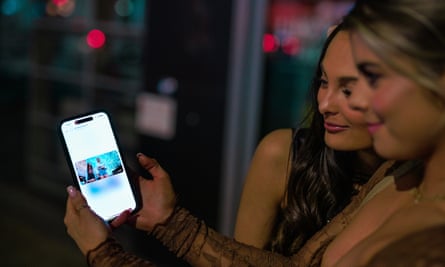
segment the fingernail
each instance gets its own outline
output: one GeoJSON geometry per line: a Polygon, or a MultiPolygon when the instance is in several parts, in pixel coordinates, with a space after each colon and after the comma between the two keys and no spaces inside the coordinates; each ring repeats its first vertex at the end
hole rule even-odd
{"type": "Polygon", "coordinates": [[[136,154],[136,155],[138,158],[142,156],[143,156],[143,154],[139,152],[139,153],[136,154]]]}
{"type": "Polygon", "coordinates": [[[124,215],[124,213],[126,217],[127,216],[131,214],[131,209],[127,209],[125,210],[120,214],[124,215]]]}
{"type": "Polygon", "coordinates": [[[75,197],[77,193],[77,190],[72,186],[68,186],[67,189],[67,191],[70,197],[75,197]]]}

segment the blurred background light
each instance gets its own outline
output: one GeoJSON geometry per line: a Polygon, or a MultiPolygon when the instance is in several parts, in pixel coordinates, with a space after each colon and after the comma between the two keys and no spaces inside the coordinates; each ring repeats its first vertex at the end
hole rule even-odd
{"type": "Polygon", "coordinates": [[[14,14],[19,10],[21,5],[21,1],[15,0],[6,0],[2,3],[1,7],[1,11],[3,15],[10,16],[14,14]]]}
{"type": "Polygon", "coordinates": [[[162,94],[167,95],[175,94],[178,88],[178,82],[176,78],[172,77],[166,77],[161,79],[160,79],[157,85],[157,91],[162,94]]]}
{"type": "Polygon", "coordinates": [[[86,41],[89,47],[90,46],[92,48],[97,49],[102,47],[105,43],[106,39],[105,34],[101,31],[97,29],[92,29],[87,35],[86,41]]]}
{"type": "Polygon", "coordinates": [[[290,56],[293,56],[298,55],[301,49],[301,43],[299,39],[295,37],[288,37],[283,41],[282,45],[282,49],[284,53],[290,56]]]}
{"type": "Polygon", "coordinates": [[[52,0],[52,1],[55,5],[59,7],[60,6],[62,6],[68,3],[70,1],[68,0],[52,0]]]}
{"type": "Polygon", "coordinates": [[[265,53],[269,53],[276,52],[279,46],[279,39],[274,35],[269,33],[265,33],[263,37],[263,50],[265,53]]]}
{"type": "Polygon", "coordinates": [[[115,2],[114,8],[116,13],[120,16],[124,17],[132,15],[134,11],[134,5],[132,0],[119,0],[115,2]]]}
{"type": "Polygon", "coordinates": [[[66,17],[70,16],[73,12],[75,8],[75,0],[51,0],[47,2],[46,11],[48,15],[53,16],[59,16],[66,17]]]}

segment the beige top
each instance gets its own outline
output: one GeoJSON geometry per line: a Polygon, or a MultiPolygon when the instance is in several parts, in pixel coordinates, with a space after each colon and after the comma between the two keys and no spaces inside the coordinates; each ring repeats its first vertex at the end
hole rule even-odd
{"type": "Polygon", "coordinates": [[[359,208],[359,209],[377,194],[382,191],[389,186],[389,185],[394,184],[395,179],[402,176],[413,169],[418,167],[422,163],[419,161],[407,161],[402,164],[389,175],[384,177],[383,179],[372,188],[363,200],[359,208]]]}

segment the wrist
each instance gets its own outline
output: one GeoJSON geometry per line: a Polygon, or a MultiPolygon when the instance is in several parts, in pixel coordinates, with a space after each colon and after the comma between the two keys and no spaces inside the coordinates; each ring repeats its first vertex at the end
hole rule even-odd
{"type": "Polygon", "coordinates": [[[100,243],[94,248],[87,251],[85,255],[86,255],[86,259],[87,263],[88,266],[92,266],[91,264],[95,257],[97,253],[101,251],[102,249],[103,248],[110,245],[111,244],[115,243],[115,240],[111,237],[110,236],[100,243]]]}
{"type": "Polygon", "coordinates": [[[164,226],[168,225],[177,212],[181,209],[179,206],[175,205],[168,213],[166,213],[165,219],[164,219],[157,223],[148,231],[146,232],[150,235],[160,226],[164,226]]]}

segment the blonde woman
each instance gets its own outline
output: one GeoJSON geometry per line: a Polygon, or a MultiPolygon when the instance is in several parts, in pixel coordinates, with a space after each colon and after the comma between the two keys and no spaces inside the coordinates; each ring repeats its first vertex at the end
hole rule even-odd
{"type": "Polygon", "coordinates": [[[405,186],[405,195],[397,209],[373,232],[356,245],[337,262],[336,266],[418,266],[445,266],[445,173],[444,169],[445,157],[445,16],[445,2],[429,0],[422,1],[408,0],[364,0],[357,3],[347,20],[353,29],[351,36],[354,57],[359,70],[367,80],[370,86],[369,90],[359,89],[353,92],[356,96],[351,99],[351,105],[366,115],[376,151],[385,158],[409,160],[414,159],[420,160],[424,168],[417,183],[402,179],[394,181],[394,186],[400,190],[405,186]]]}

